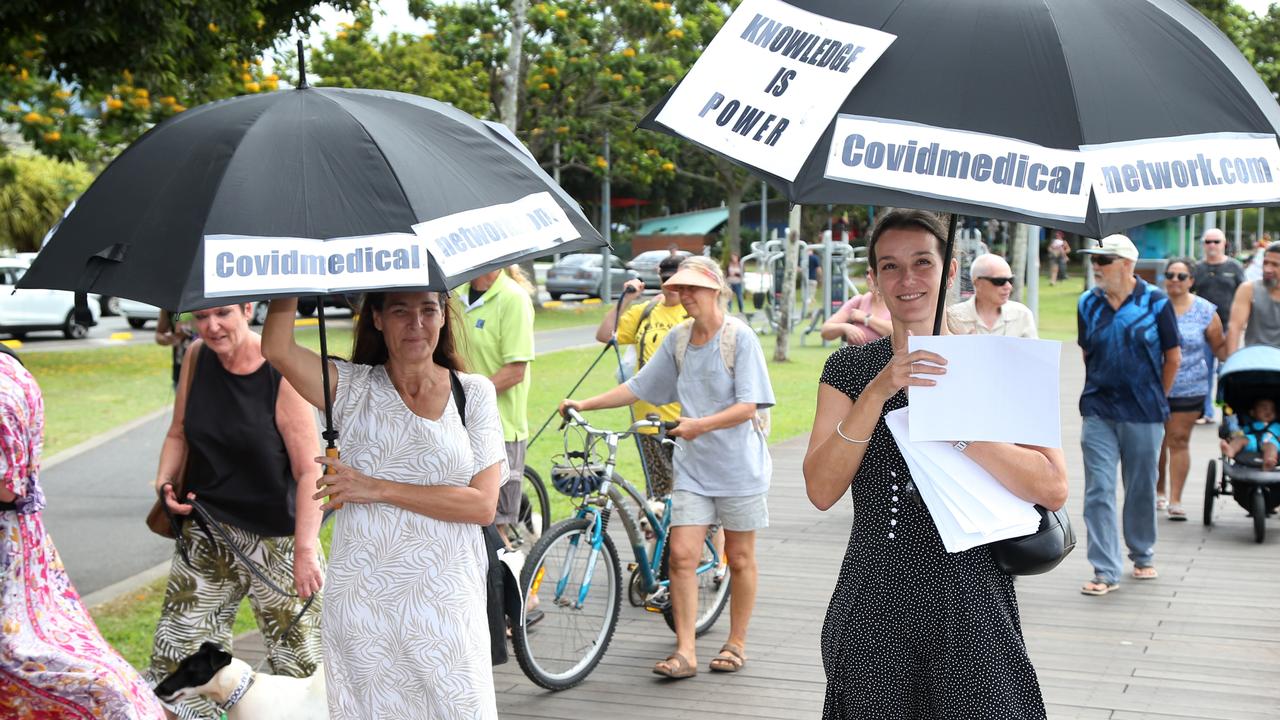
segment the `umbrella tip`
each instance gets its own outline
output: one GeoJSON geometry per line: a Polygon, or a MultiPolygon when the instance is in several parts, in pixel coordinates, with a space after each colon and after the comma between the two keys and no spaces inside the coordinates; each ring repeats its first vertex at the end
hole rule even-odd
{"type": "Polygon", "coordinates": [[[303,41],[300,37],[297,41],[297,51],[299,75],[299,81],[298,88],[300,89],[308,87],[305,64],[305,53],[303,41]]]}

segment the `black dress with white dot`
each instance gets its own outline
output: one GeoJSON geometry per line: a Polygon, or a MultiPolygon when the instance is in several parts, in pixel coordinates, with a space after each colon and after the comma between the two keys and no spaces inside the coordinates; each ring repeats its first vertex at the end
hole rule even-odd
{"type": "MultiPolygon", "coordinates": [[[[955,554],[946,552],[932,518],[916,490],[907,466],[882,416],[907,405],[906,393],[901,391],[886,403],[851,487],[855,520],[824,625],[821,646],[827,682],[823,719],[1033,720],[1046,717],[1037,677],[1026,653],[1012,579],[997,568],[986,545],[955,554]]],[[[828,359],[820,381],[857,400],[864,387],[893,359],[890,337],[866,345],[841,348],[828,359]]]]}

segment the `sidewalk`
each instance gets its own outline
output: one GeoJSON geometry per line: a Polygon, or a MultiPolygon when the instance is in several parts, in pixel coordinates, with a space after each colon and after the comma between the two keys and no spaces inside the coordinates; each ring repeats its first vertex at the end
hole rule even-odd
{"type": "MultiPolygon", "coordinates": [[[[1121,590],[1102,598],[1083,597],[1077,589],[1091,574],[1085,555],[1082,507],[1083,488],[1076,403],[1084,373],[1077,348],[1066,344],[1063,356],[1063,437],[1072,485],[1069,507],[1080,541],[1075,551],[1055,572],[1017,580],[1024,634],[1053,720],[1214,718],[1224,720],[1275,720],[1280,714],[1280,522],[1271,521],[1267,544],[1253,543],[1250,519],[1230,498],[1218,499],[1215,527],[1206,529],[1199,521],[1206,461],[1217,454],[1215,428],[1197,426],[1192,439],[1193,462],[1184,499],[1192,519],[1182,524],[1161,520],[1155,561],[1162,575],[1154,582],[1123,580],[1121,590]]],[[[603,662],[584,684],[562,693],[547,693],[526,680],[514,660],[495,669],[500,715],[505,718],[561,718],[606,717],[612,720],[648,720],[657,714],[669,718],[811,718],[820,715],[825,681],[817,644],[823,618],[847,540],[852,514],[848,499],[824,514],[812,508],[805,496],[800,468],[806,440],[799,437],[773,446],[774,478],[770,499],[771,527],[759,536],[760,590],[749,641],[747,667],[736,676],[707,672],[706,664],[727,636],[727,615],[699,644],[699,677],[671,684],[650,673],[651,664],[669,653],[674,639],[660,618],[624,604],[618,630],[603,662]]],[[[260,637],[252,633],[237,639],[235,654],[255,664],[262,654],[260,637]]]]}

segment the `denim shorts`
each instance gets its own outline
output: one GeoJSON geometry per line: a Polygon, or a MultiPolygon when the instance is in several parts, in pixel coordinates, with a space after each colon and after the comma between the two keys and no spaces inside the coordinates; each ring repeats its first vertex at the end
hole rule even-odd
{"type": "Polygon", "coordinates": [[[740,532],[759,530],[768,526],[767,492],[755,495],[736,497],[711,497],[677,489],[672,496],[671,526],[710,525],[719,524],[726,530],[740,532]]]}

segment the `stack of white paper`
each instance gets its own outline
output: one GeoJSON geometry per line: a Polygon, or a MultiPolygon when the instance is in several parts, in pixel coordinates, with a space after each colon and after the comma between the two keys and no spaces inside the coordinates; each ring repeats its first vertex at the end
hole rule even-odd
{"type": "Polygon", "coordinates": [[[1018,498],[976,463],[947,442],[935,441],[912,442],[909,438],[909,407],[887,413],[885,419],[910,470],[915,484],[933,519],[948,552],[960,552],[976,546],[1036,532],[1039,525],[1039,514],[1031,503],[1018,498]]]}

